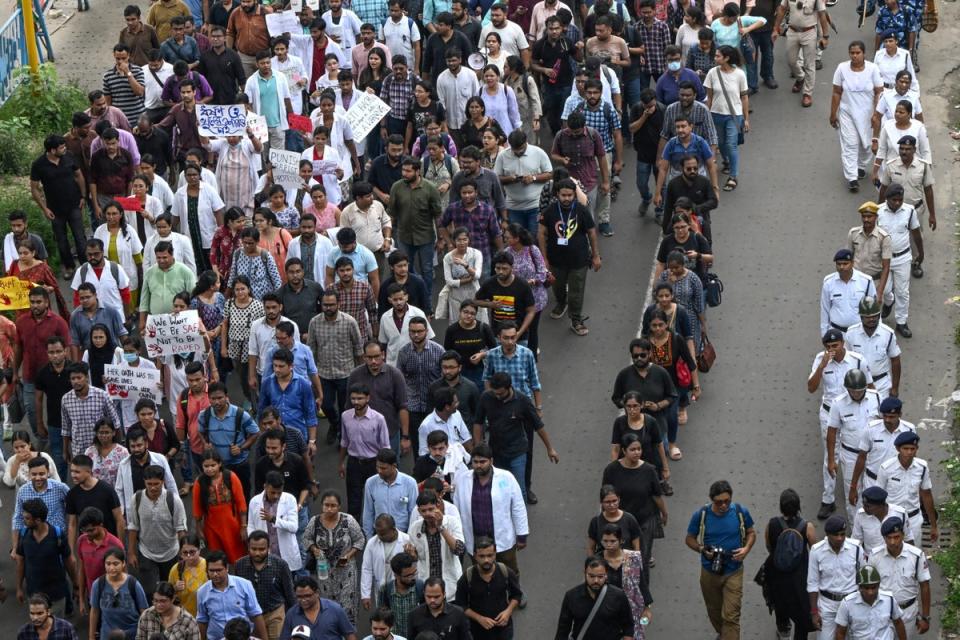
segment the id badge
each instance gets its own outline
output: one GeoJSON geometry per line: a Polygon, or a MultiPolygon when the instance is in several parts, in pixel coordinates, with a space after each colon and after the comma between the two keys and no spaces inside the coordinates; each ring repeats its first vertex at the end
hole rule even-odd
{"type": "Polygon", "coordinates": [[[567,246],[568,244],[568,239],[564,236],[562,236],[557,238],[557,242],[558,246],[567,246]]]}

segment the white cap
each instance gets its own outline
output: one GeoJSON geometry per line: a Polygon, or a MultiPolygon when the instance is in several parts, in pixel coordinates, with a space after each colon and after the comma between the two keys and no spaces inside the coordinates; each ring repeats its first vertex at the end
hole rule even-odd
{"type": "Polygon", "coordinates": [[[305,625],[299,625],[292,630],[291,637],[293,638],[298,637],[310,639],[311,635],[311,631],[309,627],[305,625]]]}

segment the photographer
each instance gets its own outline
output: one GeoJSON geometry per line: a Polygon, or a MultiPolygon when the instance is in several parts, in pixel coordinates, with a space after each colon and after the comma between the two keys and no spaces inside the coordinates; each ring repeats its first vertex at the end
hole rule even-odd
{"type": "Polygon", "coordinates": [[[710,502],[694,512],[689,523],[685,540],[686,545],[700,554],[701,566],[700,582],[701,590],[711,624],[722,639],[740,638],[740,615],[743,587],[743,570],[742,563],[756,541],[753,519],[746,508],[732,501],[732,488],[728,481],[721,480],[713,483],[709,491],[710,502]]]}

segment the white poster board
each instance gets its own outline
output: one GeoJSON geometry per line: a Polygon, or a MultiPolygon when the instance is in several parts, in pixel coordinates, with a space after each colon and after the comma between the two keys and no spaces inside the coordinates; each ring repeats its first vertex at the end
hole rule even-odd
{"type": "Polygon", "coordinates": [[[299,188],[301,182],[298,168],[301,156],[302,155],[296,152],[275,149],[270,149],[269,154],[269,160],[273,168],[273,180],[275,184],[279,184],[288,190],[299,188]]]}
{"type": "Polygon", "coordinates": [[[295,34],[299,34],[303,31],[298,18],[294,11],[284,11],[265,14],[265,17],[269,35],[273,37],[281,36],[285,33],[295,34]]]}
{"type": "Polygon", "coordinates": [[[147,317],[145,341],[147,352],[150,357],[156,357],[181,353],[202,352],[206,350],[204,340],[200,333],[201,325],[197,310],[188,310],[175,314],[166,314],[152,315],[147,317]]]}
{"type": "Polygon", "coordinates": [[[159,370],[123,365],[105,365],[103,380],[110,399],[129,400],[150,399],[156,402],[160,400],[162,394],[161,375],[159,370]]]}
{"type": "Polygon", "coordinates": [[[390,106],[375,95],[364,92],[355,92],[355,99],[346,113],[346,119],[350,123],[355,140],[363,140],[379,123],[390,111],[390,106]]]}
{"type": "Polygon", "coordinates": [[[253,112],[248,112],[246,115],[246,122],[252,133],[261,143],[267,143],[269,138],[269,133],[265,118],[262,116],[253,112]]]}
{"type": "Polygon", "coordinates": [[[244,105],[226,105],[196,104],[199,135],[207,137],[243,136],[247,127],[246,112],[244,105]]]}

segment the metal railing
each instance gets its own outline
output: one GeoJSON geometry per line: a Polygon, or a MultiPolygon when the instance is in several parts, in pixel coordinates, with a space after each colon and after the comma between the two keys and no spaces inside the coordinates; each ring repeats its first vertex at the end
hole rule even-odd
{"type": "MultiPolygon", "coordinates": [[[[15,71],[19,66],[27,64],[27,51],[24,39],[23,15],[19,6],[4,23],[0,29],[0,106],[8,99],[16,87],[15,71]]],[[[40,2],[33,0],[33,6],[37,30],[37,47],[41,62],[46,58],[53,61],[53,51],[51,42],[47,31],[43,14],[48,4],[47,0],[40,2]]]]}

